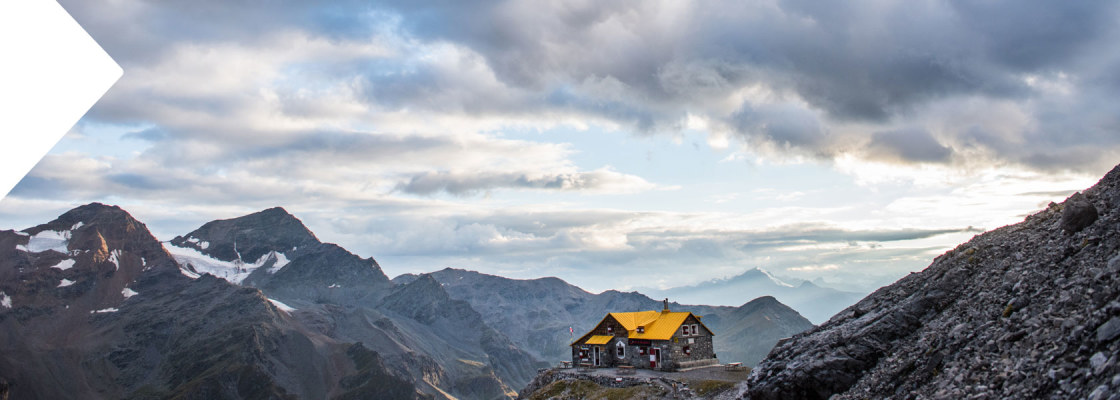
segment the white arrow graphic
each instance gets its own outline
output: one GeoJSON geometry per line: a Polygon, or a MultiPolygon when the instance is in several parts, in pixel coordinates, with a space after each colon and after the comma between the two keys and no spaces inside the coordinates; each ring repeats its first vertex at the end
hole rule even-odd
{"type": "Polygon", "coordinates": [[[0,106],[0,196],[5,196],[87,111],[122,75],[124,71],[55,0],[2,0],[0,4],[0,106]]]}

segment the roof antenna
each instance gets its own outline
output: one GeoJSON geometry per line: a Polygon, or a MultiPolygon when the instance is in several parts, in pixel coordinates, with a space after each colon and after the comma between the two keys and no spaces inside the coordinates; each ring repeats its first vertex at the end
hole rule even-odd
{"type": "Polygon", "coordinates": [[[663,301],[663,313],[667,313],[670,312],[669,307],[669,302],[667,298],[666,297],[663,301]]]}

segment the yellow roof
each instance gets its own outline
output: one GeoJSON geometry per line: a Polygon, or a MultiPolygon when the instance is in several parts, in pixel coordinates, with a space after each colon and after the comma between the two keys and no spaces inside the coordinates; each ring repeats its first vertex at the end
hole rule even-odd
{"type": "Polygon", "coordinates": [[[687,312],[672,312],[643,311],[637,312],[609,313],[612,317],[626,328],[629,333],[628,337],[634,339],[669,340],[676,331],[691,313],[687,312]],[[638,334],[637,327],[643,327],[644,332],[638,334]]]}
{"type": "Polygon", "coordinates": [[[592,345],[605,344],[615,337],[614,336],[598,335],[594,335],[584,344],[592,345]]]}
{"type": "MultiPolygon", "coordinates": [[[[642,311],[640,312],[631,312],[609,313],[604,319],[611,317],[623,326],[628,332],[628,338],[633,339],[664,340],[670,340],[674,334],[690,315],[694,315],[699,322],[700,316],[687,312],[642,311]],[[637,327],[643,327],[643,333],[637,333],[637,327]]],[[[606,344],[613,336],[592,335],[593,329],[571,343],[573,345],[591,336],[584,344],[606,344]]],[[[709,329],[700,322],[704,329],[711,333],[709,329]]],[[[602,324],[602,320],[597,326],[602,324]]]]}

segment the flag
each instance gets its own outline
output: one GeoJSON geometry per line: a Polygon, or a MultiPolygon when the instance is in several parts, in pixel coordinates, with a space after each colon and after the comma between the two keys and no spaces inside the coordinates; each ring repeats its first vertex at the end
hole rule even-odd
{"type": "Polygon", "coordinates": [[[574,329],[571,325],[569,328],[570,334],[570,336],[574,337],[574,329]]]}

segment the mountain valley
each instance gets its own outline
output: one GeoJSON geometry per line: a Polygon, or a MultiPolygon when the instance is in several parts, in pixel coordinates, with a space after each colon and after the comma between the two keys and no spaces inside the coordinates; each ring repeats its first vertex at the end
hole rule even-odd
{"type": "MultiPolygon", "coordinates": [[[[657,309],[661,302],[641,294],[610,291],[595,295],[556,278],[518,280],[453,269],[387,279],[375,259],[359,257],[336,245],[319,241],[297,218],[278,207],[232,219],[211,221],[191,232],[161,243],[121,208],[94,203],[73,209],[52,222],[21,231],[0,231],[0,345],[0,377],[12,383],[12,394],[19,397],[156,398],[431,398],[510,399],[543,368],[570,358],[571,330],[586,330],[606,312],[657,309]]],[[[705,316],[705,323],[727,335],[717,335],[716,347],[724,358],[755,364],[778,340],[813,326],[795,311],[770,297],[762,297],[739,307],[672,305],[705,316]]]]}

